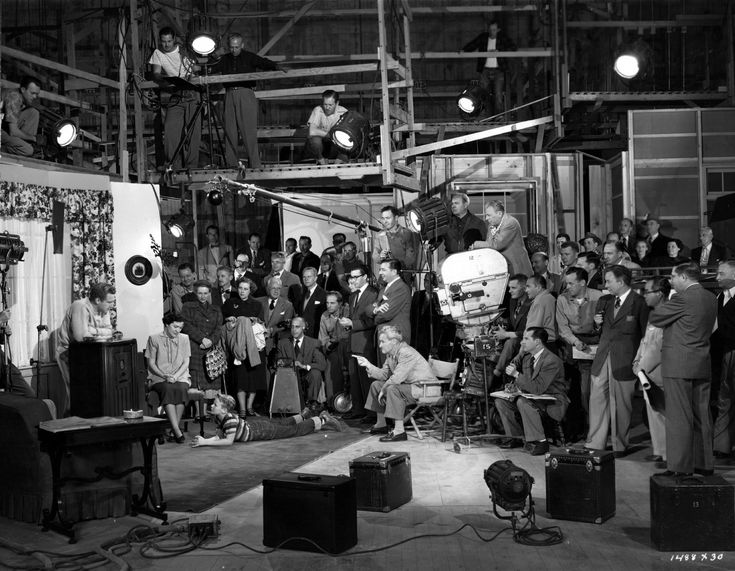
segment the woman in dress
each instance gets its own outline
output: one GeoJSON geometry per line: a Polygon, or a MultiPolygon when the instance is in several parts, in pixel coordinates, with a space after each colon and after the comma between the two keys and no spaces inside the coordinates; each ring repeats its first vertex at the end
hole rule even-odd
{"type": "Polygon", "coordinates": [[[160,333],[149,337],[146,349],[148,376],[151,390],[158,394],[160,402],[171,425],[174,438],[177,443],[182,443],[186,440],[179,426],[188,397],[188,391],[191,384],[189,371],[190,349],[189,337],[181,332],[184,325],[184,321],[180,314],[168,313],[163,318],[164,331],[160,333]]]}
{"type": "MultiPolygon", "coordinates": [[[[231,384],[236,394],[240,410],[240,416],[257,416],[253,408],[254,399],[258,390],[266,390],[266,380],[265,353],[264,349],[258,352],[259,363],[252,362],[245,347],[238,347],[238,352],[243,358],[238,360],[232,350],[228,347],[229,358],[228,363],[231,384]]],[[[228,299],[223,306],[222,310],[225,326],[229,330],[235,329],[238,317],[255,318],[261,322],[265,322],[264,307],[259,301],[250,298],[250,294],[255,288],[251,280],[243,277],[237,284],[237,290],[238,296],[228,299]]]]}

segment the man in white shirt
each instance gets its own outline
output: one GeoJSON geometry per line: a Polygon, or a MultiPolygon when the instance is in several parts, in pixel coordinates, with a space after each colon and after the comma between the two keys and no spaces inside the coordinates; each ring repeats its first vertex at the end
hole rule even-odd
{"type": "MultiPolygon", "coordinates": [[[[198,101],[197,92],[190,90],[175,88],[170,91],[170,97],[166,110],[164,125],[164,146],[166,162],[174,168],[196,168],[198,164],[201,133],[201,123],[199,119],[194,122],[182,151],[176,157],[174,154],[180,142],[187,134],[185,130],[195,113],[198,101]]],[[[170,87],[163,77],[178,77],[188,79],[193,73],[196,67],[193,61],[182,53],[175,41],[176,35],[172,28],[164,27],[159,32],[160,47],[154,51],[148,62],[152,67],[154,80],[163,88],[170,87]]]]}
{"type": "Polygon", "coordinates": [[[342,152],[338,148],[328,136],[330,131],[347,110],[339,104],[339,94],[333,90],[327,90],[322,93],[322,104],[314,107],[308,121],[308,137],[306,143],[306,152],[315,158],[317,163],[321,165],[327,164],[327,159],[336,159],[336,162],[346,162],[348,157],[342,152]]]}

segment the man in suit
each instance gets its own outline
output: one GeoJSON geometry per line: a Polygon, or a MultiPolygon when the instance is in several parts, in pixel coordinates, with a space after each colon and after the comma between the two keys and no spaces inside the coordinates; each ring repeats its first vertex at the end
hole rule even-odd
{"type": "Polygon", "coordinates": [[[219,228],[215,225],[211,225],[206,228],[206,233],[208,244],[198,250],[197,257],[198,268],[202,279],[207,279],[213,286],[216,282],[216,272],[218,267],[232,265],[234,255],[231,246],[221,243],[220,242],[219,228]]]}
{"type": "Polygon", "coordinates": [[[448,228],[443,238],[445,248],[447,255],[460,252],[465,251],[464,236],[469,230],[474,229],[480,233],[480,240],[484,240],[487,232],[487,226],[483,220],[469,211],[470,199],[468,195],[462,192],[453,192],[450,197],[450,207],[452,214],[448,223],[448,228]]]}
{"type": "Polygon", "coordinates": [[[532,268],[534,273],[545,278],[546,282],[546,289],[556,297],[560,292],[562,288],[562,278],[560,275],[550,272],[548,268],[549,260],[548,254],[544,252],[535,252],[531,257],[532,268]]]}
{"type": "Polygon", "coordinates": [[[671,299],[655,308],[650,315],[651,324],[663,328],[662,359],[661,371],[664,381],[666,418],[667,473],[708,475],[713,473],[713,463],[712,420],[709,406],[711,378],[710,339],[717,316],[717,302],[714,296],[703,288],[699,282],[701,271],[697,262],[689,262],[673,267],[671,275],[671,284],[677,293],[671,299]]]}
{"type": "Polygon", "coordinates": [[[640,270],[641,266],[624,258],[624,248],[621,242],[617,241],[607,241],[603,247],[603,260],[606,268],[611,266],[620,265],[632,270],[640,270]]]}
{"type": "Polygon", "coordinates": [[[525,449],[532,455],[545,454],[549,449],[542,422],[541,413],[545,413],[555,420],[561,421],[564,417],[569,401],[567,396],[568,384],[565,378],[562,360],[546,348],[547,333],[543,328],[531,327],[524,332],[521,342],[521,351],[506,368],[506,374],[515,378],[514,385],[520,391],[534,395],[548,394],[553,396],[555,400],[537,400],[521,396],[511,400],[496,397],[495,405],[501,417],[507,438],[500,444],[500,448],[509,449],[521,446],[521,435],[525,440],[525,449]],[[516,414],[520,414],[521,422],[517,418],[516,414]]]}
{"type": "Polygon", "coordinates": [[[341,320],[343,313],[343,299],[340,291],[328,291],[326,295],[326,310],[321,314],[318,337],[327,361],[327,367],[325,371],[325,392],[328,399],[344,390],[344,380],[343,369],[347,369],[347,346],[349,342],[349,332],[343,327],[341,320]]]}
{"type": "Polygon", "coordinates": [[[271,252],[267,249],[261,247],[261,238],[259,233],[253,231],[248,238],[248,247],[247,252],[249,260],[249,276],[256,284],[260,284],[265,276],[269,274],[271,270],[271,252]]]}
{"type": "Polygon", "coordinates": [[[270,356],[272,352],[277,346],[280,339],[290,326],[290,321],[295,317],[293,306],[290,301],[281,296],[282,284],[279,278],[273,277],[269,277],[266,287],[267,297],[259,298],[264,308],[265,326],[267,331],[266,342],[266,355],[270,356]]]}
{"type": "Polygon", "coordinates": [[[699,234],[699,238],[701,246],[693,249],[691,253],[691,257],[692,261],[699,263],[700,267],[713,266],[727,260],[727,248],[721,245],[713,243],[714,236],[711,227],[701,227],[699,234]]]}
{"type": "Polygon", "coordinates": [[[650,214],[646,218],[646,228],[648,232],[648,241],[651,247],[648,257],[652,260],[659,257],[663,258],[668,257],[667,245],[671,238],[660,233],[660,224],[657,217],[650,214]]]}
{"type": "Polygon", "coordinates": [[[586,252],[579,255],[579,266],[586,270],[588,275],[587,288],[600,290],[604,288],[603,277],[601,270],[602,260],[599,255],[593,252],[586,252]]]}
{"type": "Polygon", "coordinates": [[[284,267],[286,256],[284,252],[273,252],[271,255],[271,260],[272,272],[262,280],[262,284],[265,288],[267,280],[271,277],[277,277],[282,283],[281,297],[288,299],[289,293],[291,286],[298,286],[300,283],[298,276],[284,269],[284,267]]]}
{"type": "Polygon", "coordinates": [[[375,343],[375,323],[373,309],[378,296],[378,290],[368,283],[367,271],[364,266],[359,266],[350,270],[349,277],[350,288],[352,292],[348,300],[347,315],[340,320],[341,325],[350,331],[348,368],[350,380],[350,393],[352,400],[352,410],[342,418],[361,419],[367,415],[364,406],[370,389],[371,381],[364,368],[358,366],[355,356],[362,356],[373,362],[376,356],[375,343]]]}
{"type": "Polygon", "coordinates": [[[312,267],[307,267],[304,271],[302,277],[302,285],[295,285],[290,288],[289,297],[293,304],[296,315],[304,318],[305,324],[305,334],[310,337],[314,338],[318,338],[320,320],[322,314],[326,308],[326,291],[316,284],[317,270],[312,267]]]}
{"type": "Polygon", "coordinates": [[[624,250],[626,252],[634,259],[636,254],[635,249],[636,236],[635,235],[635,224],[630,218],[622,218],[619,224],[618,231],[618,236],[624,250]]]}
{"type": "MultiPolygon", "coordinates": [[[[402,263],[396,259],[389,259],[381,262],[379,272],[380,278],[385,285],[380,289],[378,297],[374,305],[373,313],[378,333],[383,326],[390,325],[398,327],[402,334],[404,339],[410,339],[411,335],[410,315],[411,295],[410,287],[401,279],[402,263]]],[[[381,353],[378,357],[379,366],[383,365],[383,358],[381,353]]]]}
{"type": "Polygon", "coordinates": [[[212,289],[212,304],[221,308],[229,298],[237,296],[237,289],[232,285],[233,270],[228,266],[220,266],[217,270],[216,274],[217,278],[217,284],[212,289]]]}
{"type": "Polygon", "coordinates": [[[319,272],[317,276],[317,284],[326,291],[339,291],[342,295],[347,295],[348,292],[344,289],[341,281],[339,280],[337,272],[335,268],[335,263],[333,255],[329,253],[325,253],[321,255],[320,260],[319,272]]]}
{"type": "Polygon", "coordinates": [[[319,404],[319,396],[323,380],[323,374],[326,368],[326,361],[321,349],[318,339],[304,336],[305,322],[302,317],[294,317],[291,323],[291,334],[288,338],[280,340],[278,344],[278,358],[291,361],[303,385],[307,385],[306,398],[307,405],[313,408],[319,404]]]}
{"type": "Polygon", "coordinates": [[[304,270],[308,267],[318,269],[320,265],[320,260],[318,256],[312,252],[311,253],[312,242],[311,238],[307,236],[301,236],[299,240],[299,251],[294,255],[292,263],[292,271],[298,276],[302,276],[304,270]]]}
{"type": "Polygon", "coordinates": [[[735,439],[735,300],[735,260],[722,261],[718,267],[717,280],[722,291],[717,297],[717,329],[712,338],[712,354],[720,361],[720,383],[717,402],[717,408],[718,412],[714,426],[714,458],[725,458],[730,457],[735,439]]]}
{"type": "Polygon", "coordinates": [[[487,241],[477,241],[472,245],[472,249],[488,247],[496,250],[504,256],[508,262],[510,274],[519,273],[531,276],[532,268],[524,242],[521,227],[517,219],[506,213],[504,203],[492,199],[486,208],[485,217],[488,226],[487,241]]]}
{"type": "Polygon", "coordinates": [[[643,298],[631,289],[631,271],[627,268],[616,265],[605,270],[605,288],[611,293],[598,300],[595,322],[601,333],[597,352],[592,364],[589,415],[589,430],[585,447],[605,450],[607,439],[611,433],[613,452],[618,456],[624,456],[628,447],[636,376],[632,369],[632,363],[646,328],[649,310],[643,298]]]}
{"type": "Polygon", "coordinates": [[[528,296],[526,292],[527,277],[523,274],[516,274],[509,277],[508,290],[510,297],[508,312],[508,328],[500,327],[492,333],[495,339],[504,342],[498,361],[495,365],[493,372],[494,378],[501,378],[506,366],[518,352],[523,334],[526,328],[527,317],[532,301],[528,296]]]}
{"type": "MultiPolygon", "coordinates": [[[[414,270],[420,267],[422,251],[419,235],[399,224],[398,218],[399,212],[397,208],[388,204],[381,209],[381,223],[384,229],[377,234],[373,246],[372,258],[375,268],[379,271],[380,265],[384,260],[393,259],[400,261],[403,270],[414,270]]],[[[412,274],[405,274],[404,279],[409,285],[412,281],[412,274]]]]}

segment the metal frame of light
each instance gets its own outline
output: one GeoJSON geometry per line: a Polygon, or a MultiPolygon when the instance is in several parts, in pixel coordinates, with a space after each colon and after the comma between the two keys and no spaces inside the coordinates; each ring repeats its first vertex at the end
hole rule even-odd
{"type": "Polygon", "coordinates": [[[369,142],[370,130],[369,120],[363,115],[355,111],[348,111],[341,116],[339,120],[330,131],[329,136],[337,147],[341,149],[351,157],[359,157],[365,150],[369,142]]]}
{"type": "Polygon", "coordinates": [[[1,233],[0,234],[0,265],[16,265],[19,261],[23,261],[24,253],[28,251],[28,249],[19,235],[9,233],[6,231],[1,233]]]}
{"type": "Polygon", "coordinates": [[[72,144],[78,137],[78,128],[74,120],[62,118],[55,122],[51,130],[52,142],[59,147],[66,147],[72,144]]]}
{"type": "Polygon", "coordinates": [[[164,226],[173,237],[178,239],[183,237],[189,229],[194,227],[195,223],[191,215],[190,215],[182,208],[179,212],[171,216],[164,222],[164,226]]]}
{"type": "Polygon", "coordinates": [[[613,66],[613,69],[618,76],[624,80],[630,80],[645,76],[647,69],[650,64],[649,60],[653,55],[653,51],[650,45],[639,36],[635,41],[625,44],[617,50],[613,66]]]}
{"type": "Polygon", "coordinates": [[[484,471],[484,479],[491,492],[491,497],[496,515],[504,520],[511,518],[497,514],[497,505],[508,511],[521,511],[526,516],[531,513],[533,506],[533,501],[531,494],[534,478],[525,470],[515,465],[509,460],[501,460],[494,463],[484,471]],[[526,512],[527,502],[530,506],[526,512]]]}
{"type": "Polygon", "coordinates": [[[465,119],[470,119],[478,116],[484,108],[486,93],[484,89],[478,85],[472,85],[463,90],[458,96],[456,102],[458,108],[461,116],[465,119]]]}
{"type": "Polygon", "coordinates": [[[219,46],[219,39],[211,20],[205,13],[195,13],[191,18],[189,22],[188,43],[189,48],[196,54],[203,57],[208,56],[215,52],[219,46]]]}
{"type": "Polygon", "coordinates": [[[449,225],[450,214],[446,204],[442,197],[438,196],[431,197],[423,196],[407,205],[405,211],[406,225],[409,230],[420,235],[425,239],[431,237],[436,238],[446,233],[449,225]]]}

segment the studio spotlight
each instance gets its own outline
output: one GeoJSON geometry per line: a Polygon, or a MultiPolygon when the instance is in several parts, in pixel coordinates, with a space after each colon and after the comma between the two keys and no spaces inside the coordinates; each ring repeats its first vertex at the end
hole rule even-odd
{"type": "Polygon", "coordinates": [[[484,107],[484,101],[486,93],[478,84],[467,88],[457,97],[457,106],[462,117],[466,119],[470,119],[479,115],[482,111],[484,107]]]}
{"type": "Polygon", "coordinates": [[[339,120],[330,131],[329,136],[339,148],[346,152],[350,157],[354,158],[363,154],[367,147],[369,141],[370,129],[370,125],[368,119],[360,113],[353,111],[348,111],[341,116],[339,120]]]}
{"type": "Polygon", "coordinates": [[[194,220],[182,210],[172,216],[168,220],[163,223],[165,227],[173,237],[178,239],[183,237],[187,231],[194,227],[194,220]]]}
{"type": "Polygon", "coordinates": [[[616,74],[623,79],[628,80],[645,76],[649,60],[653,54],[652,49],[648,43],[639,38],[632,43],[621,47],[617,52],[613,67],[616,74]]]}
{"type": "Polygon", "coordinates": [[[60,119],[52,126],[51,137],[53,142],[60,147],[67,147],[78,137],[78,129],[75,123],[69,119],[60,119]]]}
{"type": "Polygon", "coordinates": [[[214,52],[219,46],[218,35],[215,33],[215,29],[211,20],[205,13],[195,13],[192,17],[189,23],[189,32],[188,36],[189,40],[189,46],[193,52],[200,56],[208,56],[214,52]]]}
{"type": "Polygon", "coordinates": [[[508,460],[502,460],[494,463],[484,471],[484,479],[491,492],[491,497],[496,515],[502,519],[511,519],[497,514],[497,505],[507,511],[520,511],[527,515],[533,507],[533,501],[530,494],[534,480],[524,469],[518,467],[508,460]],[[529,511],[525,512],[527,500],[529,504],[529,511]]]}
{"type": "Polygon", "coordinates": [[[0,233],[0,264],[7,266],[10,265],[16,265],[19,261],[23,261],[24,253],[28,251],[19,235],[9,234],[8,231],[0,233]]]}
{"type": "Polygon", "coordinates": [[[217,206],[223,203],[223,196],[222,192],[218,188],[214,188],[207,193],[207,199],[210,204],[214,206],[217,206]]]}
{"type": "Polygon", "coordinates": [[[625,79],[631,79],[638,75],[640,68],[638,60],[636,56],[631,54],[622,54],[616,58],[614,65],[614,71],[621,77],[625,79]]]}
{"type": "Polygon", "coordinates": [[[415,233],[421,235],[422,239],[437,238],[445,233],[448,228],[449,220],[449,212],[443,199],[439,196],[431,197],[424,196],[408,204],[406,208],[406,224],[408,229],[415,233]]]}

